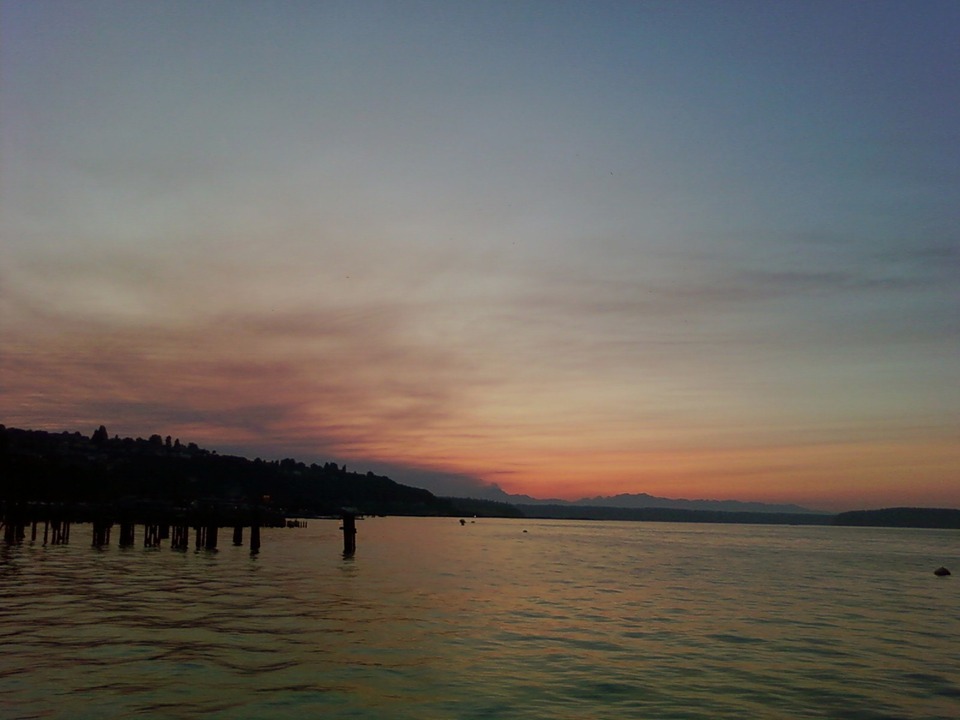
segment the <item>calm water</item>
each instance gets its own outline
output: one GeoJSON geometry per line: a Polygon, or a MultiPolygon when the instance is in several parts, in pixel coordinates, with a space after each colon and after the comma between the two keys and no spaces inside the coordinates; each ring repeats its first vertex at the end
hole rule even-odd
{"type": "Polygon", "coordinates": [[[313,718],[885,718],[960,718],[960,533],[955,531],[496,520],[479,520],[462,528],[456,519],[377,518],[359,522],[357,557],[343,560],[337,521],[311,521],[308,528],[264,530],[262,554],[255,559],[227,543],[219,552],[90,548],[90,526],[74,525],[69,546],[0,546],[0,718],[313,718]],[[953,577],[936,578],[931,571],[942,563],[955,570],[953,577]]]}

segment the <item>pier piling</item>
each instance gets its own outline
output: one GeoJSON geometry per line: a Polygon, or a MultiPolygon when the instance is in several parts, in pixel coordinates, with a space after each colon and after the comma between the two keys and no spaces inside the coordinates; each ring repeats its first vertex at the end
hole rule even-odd
{"type": "Polygon", "coordinates": [[[354,555],[356,550],[356,527],[355,523],[356,517],[355,513],[348,511],[343,511],[342,516],[343,546],[343,553],[345,557],[354,555]]]}
{"type": "Polygon", "coordinates": [[[173,526],[171,534],[171,549],[183,551],[187,550],[189,543],[189,527],[180,525],[178,526],[173,526]]]}
{"type": "Polygon", "coordinates": [[[261,542],[260,537],[260,524],[255,524],[251,526],[250,539],[250,554],[255,555],[259,553],[260,546],[261,542]]]}
{"type": "MultiPolygon", "coordinates": [[[[93,522],[93,530],[92,547],[102,547],[108,545],[110,540],[110,533],[113,523],[99,520],[93,522]]],[[[57,544],[55,539],[54,544],[57,544]]]]}

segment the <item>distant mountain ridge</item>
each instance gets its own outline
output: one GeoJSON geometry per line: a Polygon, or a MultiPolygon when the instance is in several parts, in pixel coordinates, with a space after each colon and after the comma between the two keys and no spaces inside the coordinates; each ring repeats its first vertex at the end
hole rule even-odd
{"type": "Polygon", "coordinates": [[[630,509],[649,508],[708,511],[791,514],[831,514],[793,504],[774,504],[746,501],[697,499],[693,500],[658,497],[645,493],[629,494],[625,493],[612,496],[585,497],[574,501],[535,498],[527,495],[514,495],[503,493],[497,500],[517,505],[537,505],[622,508],[630,509]]]}
{"type": "Polygon", "coordinates": [[[635,508],[648,507],[735,512],[760,512],[809,514],[827,514],[794,504],[772,504],[746,501],[697,499],[693,500],[664,498],[650,495],[646,493],[637,494],[620,494],[613,496],[600,496],[580,499],[574,504],[607,507],[635,508]]]}

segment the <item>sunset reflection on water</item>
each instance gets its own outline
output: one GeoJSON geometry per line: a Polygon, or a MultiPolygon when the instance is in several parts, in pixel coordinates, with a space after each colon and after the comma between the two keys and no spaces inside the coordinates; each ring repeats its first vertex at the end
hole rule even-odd
{"type": "Polygon", "coordinates": [[[241,548],[226,547],[215,553],[111,548],[98,553],[83,542],[87,528],[76,525],[70,546],[26,545],[2,548],[0,570],[5,579],[0,596],[0,702],[17,717],[290,717],[324,713],[340,717],[443,718],[802,717],[955,718],[960,696],[960,630],[955,583],[931,574],[956,551],[957,532],[814,527],[744,526],[478,519],[463,526],[454,518],[372,518],[358,523],[358,553],[342,558],[336,521],[312,520],[308,528],[265,530],[262,553],[253,559],[241,548]]]}

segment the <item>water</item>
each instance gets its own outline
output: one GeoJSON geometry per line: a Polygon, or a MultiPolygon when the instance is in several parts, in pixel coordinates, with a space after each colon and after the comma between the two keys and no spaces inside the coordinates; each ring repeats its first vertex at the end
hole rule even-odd
{"type": "Polygon", "coordinates": [[[217,552],[89,546],[90,526],[74,526],[68,546],[0,546],[0,718],[514,718],[537,719],[637,718],[960,718],[960,574],[938,579],[931,571],[942,564],[960,571],[960,532],[931,530],[552,521],[480,520],[461,527],[456,519],[374,518],[358,523],[358,555],[343,560],[338,522],[313,520],[306,529],[264,530],[261,556],[227,545],[217,552]]]}

